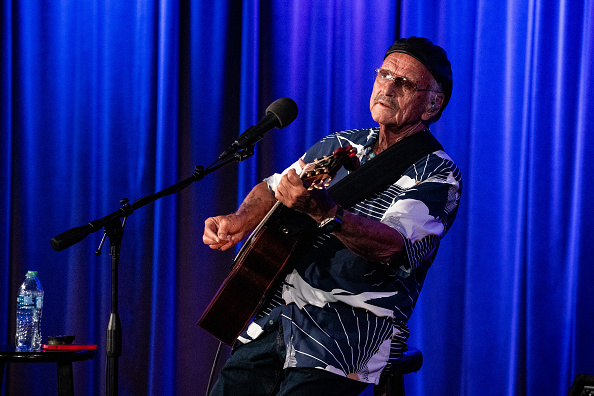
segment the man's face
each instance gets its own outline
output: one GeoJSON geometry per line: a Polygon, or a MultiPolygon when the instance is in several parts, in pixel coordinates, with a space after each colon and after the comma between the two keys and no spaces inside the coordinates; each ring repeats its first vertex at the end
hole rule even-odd
{"type": "MultiPolygon", "coordinates": [[[[370,102],[370,109],[373,119],[381,125],[397,129],[418,123],[421,120],[428,120],[431,116],[427,112],[431,102],[437,94],[429,91],[415,91],[411,95],[406,95],[391,81],[378,77],[374,84],[370,102]]],[[[417,88],[426,89],[437,88],[435,81],[430,73],[423,64],[411,56],[401,53],[392,53],[385,58],[381,68],[390,72],[391,76],[399,76],[415,83],[417,88]]]]}

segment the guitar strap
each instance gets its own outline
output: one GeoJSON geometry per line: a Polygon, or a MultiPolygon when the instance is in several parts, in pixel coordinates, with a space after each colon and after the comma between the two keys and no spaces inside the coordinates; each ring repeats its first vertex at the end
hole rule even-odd
{"type": "Polygon", "coordinates": [[[396,143],[337,182],[328,188],[328,192],[333,200],[345,208],[349,208],[369,197],[384,190],[397,181],[410,166],[423,157],[437,150],[444,150],[441,145],[428,129],[414,134],[396,143]]]}

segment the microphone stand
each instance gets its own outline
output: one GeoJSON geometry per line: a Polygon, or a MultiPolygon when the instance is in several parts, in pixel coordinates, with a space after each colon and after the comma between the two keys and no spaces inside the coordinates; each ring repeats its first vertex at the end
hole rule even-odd
{"type": "Polygon", "coordinates": [[[118,371],[118,360],[121,355],[122,345],[122,332],[118,308],[118,276],[119,260],[125,223],[127,216],[121,224],[118,218],[109,221],[105,226],[105,235],[107,235],[110,241],[111,271],[111,308],[107,331],[106,353],[107,359],[106,378],[108,378],[107,395],[117,395],[118,371]]]}
{"type": "Polygon", "coordinates": [[[110,396],[118,396],[118,360],[121,355],[122,347],[122,330],[118,310],[118,276],[119,260],[126,219],[136,210],[165,196],[177,193],[184,189],[194,182],[201,180],[207,175],[229,164],[242,161],[253,155],[255,143],[260,140],[261,136],[257,140],[244,147],[234,147],[231,151],[227,150],[212,164],[206,168],[199,165],[195,167],[195,172],[189,177],[159,192],[140,198],[130,205],[127,198],[120,200],[121,207],[116,211],[102,218],[91,222],[84,226],[73,228],[55,237],[51,241],[52,247],[57,251],[62,250],[79,242],[90,234],[104,227],[105,233],[95,254],[100,255],[106,235],[110,242],[111,268],[111,302],[110,315],[107,332],[106,354],[107,358],[106,369],[106,393],[110,396]]]}

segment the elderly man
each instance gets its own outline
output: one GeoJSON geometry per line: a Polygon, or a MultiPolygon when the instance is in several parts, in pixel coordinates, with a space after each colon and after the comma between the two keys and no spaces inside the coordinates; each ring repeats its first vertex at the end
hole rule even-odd
{"type": "Polygon", "coordinates": [[[429,131],[429,125],[440,117],[451,96],[452,86],[451,67],[444,50],[425,38],[398,39],[388,50],[376,77],[370,101],[370,112],[380,127],[344,131],[327,136],[310,148],[302,158],[281,174],[275,174],[254,187],[234,214],[206,219],[203,241],[214,249],[226,250],[238,243],[255,228],[277,201],[297,212],[307,215],[318,224],[310,244],[301,246],[291,270],[279,286],[276,295],[260,311],[256,318],[237,340],[234,351],[221,373],[212,393],[218,395],[312,395],[357,395],[370,383],[377,383],[382,372],[405,350],[408,333],[407,323],[418,297],[428,269],[434,259],[441,239],[454,221],[461,193],[461,177],[458,169],[429,131]],[[353,172],[339,171],[328,188],[314,189],[298,175],[305,165],[348,145],[355,146],[361,167],[353,172]]]}

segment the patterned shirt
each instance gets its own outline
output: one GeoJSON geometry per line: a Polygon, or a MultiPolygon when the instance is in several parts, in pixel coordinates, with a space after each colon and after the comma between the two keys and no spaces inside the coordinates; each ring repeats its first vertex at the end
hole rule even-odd
{"type": "MultiPolygon", "coordinates": [[[[332,234],[320,234],[285,279],[272,300],[261,311],[238,339],[239,345],[249,342],[280,321],[282,325],[287,352],[284,367],[315,367],[357,380],[377,384],[382,371],[405,350],[408,331],[406,323],[412,313],[428,270],[435,257],[440,241],[452,224],[458,207],[462,185],[461,173],[445,152],[439,150],[423,157],[405,171],[397,181],[384,190],[347,209],[357,215],[375,219],[395,229],[404,237],[405,253],[387,264],[365,260],[349,250],[332,234]]],[[[303,157],[306,164],[333,152],[337,148],[351,145],[358,149],[357,157],[363,162],[369,159],[380,128],[347,130],[327,136],[310,148],[303,157]]],[[[275,174],[265,180],[273,190],[278,183],[281,175],[275,174]]],[[[339,180],[348,173],[342,168],[331,182],[339,180]]],[[[290,167],[301,170],[297,162],[290,167]]]]}

